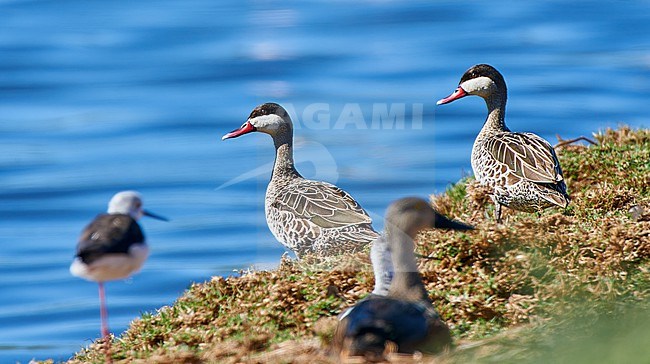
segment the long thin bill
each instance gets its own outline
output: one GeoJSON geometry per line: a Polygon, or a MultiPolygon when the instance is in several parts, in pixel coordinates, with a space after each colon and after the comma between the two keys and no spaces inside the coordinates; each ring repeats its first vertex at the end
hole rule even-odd
{"type": "Polygon", "coordinates": [[[146,210],[143,210],[143,215],[146,216],[163,221],[169,221],[169,219],[159,215],[153,213],[146,210]]]}

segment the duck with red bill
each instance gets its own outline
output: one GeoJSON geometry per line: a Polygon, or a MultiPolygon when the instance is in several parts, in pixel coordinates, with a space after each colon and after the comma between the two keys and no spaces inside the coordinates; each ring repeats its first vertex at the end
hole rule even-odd
{"type": "Polygon", "coordinates": [[[246,121],[241,127],[230,132],[226,134],[222,137],[222,140],[230,139],[231,138],[235,138],[249,133],[257,131],[257,129],[248,121],[246,121]]]}
{"type": "Polygon", "coordinates": [[[560,164],[554,149],[549,142],[535,134],[527,132],[511,132],[505,124],[505,113],[507,97],[507,87],[502,74],[492,66],[485,64],[480,64],[472,67],[463,74],[455,91],[447,97],[437,101],[437,105],[443,105],[467,96],[474,95],[483,98],[488,110],[488,115],[474,143],[471,155],[471,164],[477,181],[492,190],[490,195],[495,205],[495,217],[497,224],[501,222],[501,206],[524,212],[540,212],[544,209],[555,206],[565,208],[569,205],[570,199],[560,164]]]}
{"type": "Polygon", "coordinates": [[[253,132],[268,134],[273,140],[276,156],[271,177],[265,196],[265,211],[267,224],[276,239],[300,258],[306,255],[327,256],[351,253],[361,250],[379,236],[373,229],[370,218],[364,209],[346,192],[330,183],[305,179],[296,169],[293,156],[293,124],[289,115],[283,107],[275,103],[265,103],[255,108],[241,127],[224,135],[221,140],[233,138],[253,132]]]}

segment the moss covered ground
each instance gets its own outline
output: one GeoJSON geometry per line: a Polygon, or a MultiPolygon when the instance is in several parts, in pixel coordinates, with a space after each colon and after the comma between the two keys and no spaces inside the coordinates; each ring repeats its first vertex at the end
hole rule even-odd
{"type": "MultiPolygon", "coordinates": [[[[477,230],[470,232],[426,231],[418,237],[418,252],[434,259],[420,261],[420,269],[432,301],[451,328],[457,345],[456,349],[434,358],[417,358],[415,361],[449,363],[566,362],[577,363],[650,362],[650,216],[650,131],[622,128],[595,133],[596,146],[566,145],[557,149],[572,200],[568,210],[548,209],[540,215],[504,210],[504,224],[498,226],[492,218],[493,207],[485,191],[471,178],[463,179],[442,194],[431,197],[431,203],[444,214],[475,225],[477,230]]],[[[233,277],[216,277],[204,283],[194,284],[172,305],[135,319],[127,330],[113,340],[111,354],[114,362],[157,363],[321,363],[337,362],[326,351],[335,323],[335,315],[372,291],[373,279],[367,252],[355,255],[322,261],[292,261],[284,258],[278,269],[267,271],[244,271],[233,277]]],[[[68,363],[104,363],[103,342],[97,341],[78,353],[68,363]]]]}

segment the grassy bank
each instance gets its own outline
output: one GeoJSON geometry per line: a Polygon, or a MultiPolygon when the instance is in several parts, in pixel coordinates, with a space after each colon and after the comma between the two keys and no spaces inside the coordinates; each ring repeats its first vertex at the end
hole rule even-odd
{"type": "MultiPolygon", "coordinates": [[[[418,252],[438,259],[420,261],[420,269],[433,302],[452,329],[458,345],[457,350],[436,359],[443,362],[550,362],[549,358],[568,358],[572,362],[590,358],[605,359],[612,355],[650,355],[646,343],[650,341],[650,321],[646,318],[650,303],[650,131],[621,128],[594,135],[598,145],[588,147],[569,145],[558,150],[573,203],[566,211],[549,209],[541,215],[505,211],[505,224],[498,226],[493,221],[491,204],[485,192],[471,179],[464,179],[439,196],[432,196],[432,203],[443,213],[476,226],[478,230],[468,233],[432,231],[421,234],[418,240],[418,252]]],[[[114,340],[112,354],[115,362],[197,363],[202,362],[330,362],[325,349],[335,323],[335,315],[370,292],[373,282],[370,263],[366,253],[329,261],[296,263],[285,259],[277,270],[244,272],[238,277],[216,277],[207,282],[193,285],[173,305],[136,319],[122,335],[114,340]]],[[[95,343],[75,356],[69,363],[100,363],[105,360],[101,344],[95,343]]]]}

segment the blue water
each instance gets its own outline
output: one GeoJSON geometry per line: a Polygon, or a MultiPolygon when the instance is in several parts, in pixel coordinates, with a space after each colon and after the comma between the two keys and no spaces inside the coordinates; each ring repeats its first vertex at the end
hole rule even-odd
{"type": "Polygon", "coordinates": [[[119,335],[140,313],[171,304],[189,285],[255,265],[265,267],[276,265],[283,251],[266,227],[262,203],[274,152],[268,135],[253,134],[221,143],[220,136],[242,124],[254,106],[270,100],[284,104],[296,117],[296,157],[304,176],[334,182],[351,193],[373,215],[380,230],[382,212],[390,201],[404,195],[426,196],[471,172],[468,154],[486,113],[482,100],[470,97],[436,109],[434,101],[452,92],[464,70],[476,63],[491,63],[503,71],[509,88],[508,123],[512,130],[535,131],[555,144],[556,133],[568,139],[621,123],[647,128],[650,115],[650,3],[646,1],[547,1],[543,2],[373,1],[140,1],[134,2],[2,0],[0,12],[0,363],[26,362],[33,358],[65,360],[100,334],[96,285],[69,276],[68,269],[80,229],[105,207],[113,192],[137,188],[144,196],[146,208],[172,219],[169,223],[141,220],[153,251],[142,272],[130,279],[107,284],[111,330],[119,335]],[[401,129],[373,123],[373,111],[383,107],[403,116],[401,129]]]}

